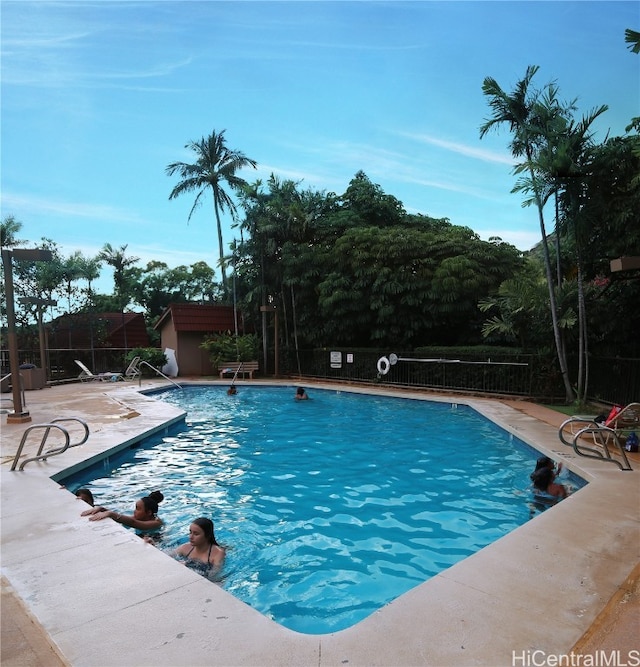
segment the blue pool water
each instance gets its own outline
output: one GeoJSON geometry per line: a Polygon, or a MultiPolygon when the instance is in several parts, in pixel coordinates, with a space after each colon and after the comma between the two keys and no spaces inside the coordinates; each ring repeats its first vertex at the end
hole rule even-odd
{"type": "MultiPolygon", "coordinates": [[[[226,396],[226,387],[208,386],[156,393],[156,398],[187,410],[187,424],[165,437],[151,440],[63,481],[70,490],[89,485],[98,503],[130,514],[136,499],[158,488],[166,495],[159,512],[166,524],[159,548],[168,549],[187,540],[189,523],[198,516],[213,518],[218,541],[229,547],[221,584],[226,590],[287,628],[311,634],[331,632],[351,626],[395,598],[525,523],[533,515],[529,477],[539,453],[468,407],[453,404],[312,389],[310,401],[296,402],[293,388],[242,386],[234,397],[226,396]]],[[[575,476],[569,481],[575,489],[585,483],[575,476]]]]}

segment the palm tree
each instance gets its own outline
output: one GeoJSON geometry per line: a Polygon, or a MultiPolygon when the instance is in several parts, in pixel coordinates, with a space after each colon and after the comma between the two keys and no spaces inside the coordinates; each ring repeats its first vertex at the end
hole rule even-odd
{"type": "Polygon", "coordinates": [[[197,157],[195,163],[173,162],[166,167],[166,174],[171,176],[177,173],[182,180],[174,187],[169,196],[170,200],[186,192],[198,191],[196,197],[188,217],[189,221],[208,188],[212,189],[214,210],[217,227],[220,263],[224,294],[228,295],[228,290],[220,214],[227,208],[235,219],[237,209],[229,194],[222,188],[225,182],[232,190],[236,191],[248,185],[245,180],[236,175],[237,171],[248,166],[256,168],[257,163],[240,152],[228,148],[224,137],[225,129],[218,133],[213,131],[211,135],[196,142],[190,142],[184,147],[193,151],[197,157]]]}
{"type": "Polygon", "coordinates": [[[126,244],[117,249],[113,248],[110,243],[106,243],[100,252],[97,257],[98,261],[103,261],[114,269],[114,278],[115,292],[117,297],[121,303],[121,308],[124,309],[130,300],[130,293],[127,289],[126,270],[139,261],[139,257],[127,257],[125,253],[128,246],[126,244]]]}
{"type": "Polygon", "coordinates": [[[17,234],[21,231],[23,225],[20,221],[16,220],[13,215],[9,215],[0,222],[0,247],[5,248],[10,248],[25,242],[16,238],[17,234]]]}
{"type": "MultiPolygon", "coordinates": [[[[513,137],[510,145],[513,157],[525,157],[526,161],[516,166],[515,173],[527,172],[534,190],[534,198],[538,211],[549,296],[554,339],[567,402],[571,404],[575,399],[575,394],[569,378],[566,356],[560,332],[557,304],[544,216],[545,198],[533,165],[537,145],[541,140],[541,128],[536,124],[537,116],[537,103],[541,93],[530,89],[531,80],[538,70],[539,66],[529,66],[523,79],[517,83],[514,92],[510,95],[503,91],[495,79],[486,76],[482,86],[483,92],[489,99],[489,105],[493,111],[493,116],[480,127],[481,139],[489,130],[506,123],[513,137]]],[[[558,104],[555,110],[558,116],[565,112],[558,104]]]]}
{"type": "MultiPolygon", "coordinates": [[[[576,108],[575,101],[562,105],[556,100],[557,88],[552,83],[536,106],[536,123],[541,133],[532,165],[536,174],[538,191],[545,203],[552,195],[555,199],[556,219],[555,235],[557,250],[558,289],[562,284],[562,274],[559,247],[560,237],[572,239],[575,255],[575,263],[577,275],[579,339],[577,389],[578,401],[582,403],[586,400],[588,373],[588,350],[586,309],[583,278],[583,259],[584,247],[591,233],[590,221],[580,214],[584,203],[585,181],[591,168],[589,164],[593,146],[591,126],[596,119],[609,108],[605,105],[595,108],[578,122],[569,117],[576,108]],[[558,114],[557,109],[562,109],[564,113],[558,114]]],[[[535,193],[536,184],[528,177],[521,180],[514,190],[535,193]]],[[[530,197],[525,204],[535,203],[535,197],[530,197]]]]}
{"type": "Polygon", "coordinates": [[[632,52],[637,54],[640,53],[640,32],[635,31],[631,29],[625,29],[625,42],[629,45],[628,47],[632,52]]]}
{"type": "Polygon", "coordinates": [[[584,249],[591,235],[591,222],[587,216],[581,215],[585,198],[585,182],[592,168],[593,136],[591,126],[595,119],[608,110],[606,104],[592,110],[577,123],[572,120],[561,134],[554,138],[555,149],[552,153],[541,157],[539,168],[551,178],[560,194],[563,215],[557,222],[556,236],[563,234],[572,237],[574,242],[577,273],[579,328],[578,401],[585,403],[588,385],[588,348],[586,306],[584,290],[584,249]]]}

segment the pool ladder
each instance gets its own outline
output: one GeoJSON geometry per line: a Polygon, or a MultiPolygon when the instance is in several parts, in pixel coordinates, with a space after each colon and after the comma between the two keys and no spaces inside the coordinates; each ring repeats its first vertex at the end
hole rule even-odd
{"type": "Polygon", "coordinates": [[[573,448],[577,455],[617,464],[621,470],[633,470],[618,435],[615,430],[586,418],[582,417],[572,417],[563,422],[559,428],[558,436],[562,443],[573,448]],[[596,449],[578,443],[581,436],[591,435],[595,444],[602,449],[596,449]],[[612,438],[624,463],[612,457],[609,447],[609,442],[612,438]],[[573,437],[571,443],[565,439],[564,428],[569,425],[573,437]],[[574,432],[573,424],[588,424],[574,432]]]}
{"type": "Polygon", "coordinates": [[[25,430],[23,434],[10,471],[15,471],[24,446],[31,432],[38,430],[44,431],[36,456],[25,459],[18,468],[21,472],[28,463],[39,460],[45,460],[50,457],[61,454],[71,447],[79,446],[85,443],[89,436],[89,428],[86,422],[81,419],[74,417],[68,417],[54,419],[49,423],[32,425],[25,430]],[[70,436],[68,430],[60,425],[61,422],[77,422],[82,425],[84,432],[83,438],[77,442],[71,443],[70,436]],[[61,432],[65,440],[64,445],[51,449],[43,453],[44,446],[52,429],[61,432]]]}

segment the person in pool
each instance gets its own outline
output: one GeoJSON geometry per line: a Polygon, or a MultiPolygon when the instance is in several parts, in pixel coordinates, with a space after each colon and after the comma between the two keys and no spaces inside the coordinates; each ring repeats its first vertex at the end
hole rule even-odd
{"type": "Polygon", "coordinates": [[[75,494],[78,499],[82,500],[92,507],[94,507],[95,503],[93,495],[91,491],[87,488],[81,488],[76,490],[75,494]]]}
{"type": "Polygon", "coordinates": [[[309,398],[305,391],[303,387],[298,387],[295,396],[295,400],[308,400],[309,398]]]}
{"type": "Polygon", "coordinates": [[[237,394],[237,390],[236,389],[233,385],[229,387],[227,391],[227,395],[235,395],[237,394]]]}
{"type": "Polygon", "coordinates": [[[540,470],[544,468],[550,469],[553,473],[555,479],[561,473],[563,466],[562,462],[559,463],[556,469],[556,464],[551,458],[546,456],[543,456],[537,459],[536,466],[534,471],[530,477],[533,480],[534,475],[540,470]]]}
{"type": "Polygon", "coordinates": [[[534,488],[534,493],[537,495],[544,494],[544,497],[557,501],[566,498],[568,494],[564,485],[555,482],[556,475],[552,467],[546,467],[538,468],[531,476],[534,488]]]}
{"type": "Polygon", "coordinates": [[[155,531],[162,527],[163,521],[157,515],[159,503],[164,500],[163,494],[159,491],[155,491],[138,500],[136,503],[133,515],[126,515],[101,507],[95,507],[89,510],[82,511],[82,516],[88,515],[90,521],[97,521],[109,518],[121,524],[135,529],[138,531],[155,531]]]}
{"type": "Polygon", "coordinates": [[[223,564],[226,553],[225,548],[216,542],[213,522],[204,516],[193,521],[189,528],[189,542],[183,544],[178,547],[175,554],[178,559],[184,561],[185,565],[206,576],[212,570],[219,571],[223,564]]]}

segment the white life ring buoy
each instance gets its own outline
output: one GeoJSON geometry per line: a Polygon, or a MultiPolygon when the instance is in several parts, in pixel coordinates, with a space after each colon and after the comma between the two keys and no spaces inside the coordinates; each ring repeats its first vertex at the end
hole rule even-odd
{"type": "Polygon", "coordinates": [[[377,366],[377,370],[381,375],[385,375],[389,372],[390,368],[390,363],[387,357],[384,356],[378,359],[377,366]]]}

